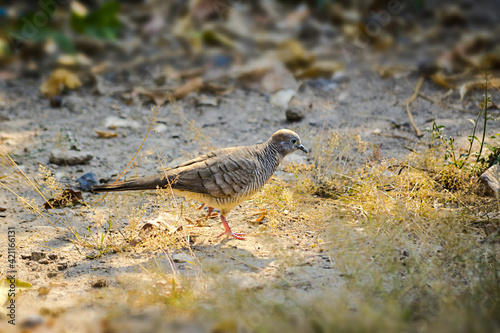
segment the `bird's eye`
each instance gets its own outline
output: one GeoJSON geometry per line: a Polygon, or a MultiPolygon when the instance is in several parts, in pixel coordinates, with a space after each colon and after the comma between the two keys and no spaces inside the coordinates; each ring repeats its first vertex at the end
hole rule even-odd
{"type": "Polygon", "coordinates": [[[297,139],[293,138],[293,140],[292,138],[290,142],[293,144],[296,144],[297,143],[297,139]]]}

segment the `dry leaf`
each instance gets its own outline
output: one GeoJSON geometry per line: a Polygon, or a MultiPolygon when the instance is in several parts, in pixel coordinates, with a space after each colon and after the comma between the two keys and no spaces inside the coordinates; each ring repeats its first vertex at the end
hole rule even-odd
{"type": "Polygon", "coordinates": [[[97,134],[99,138],[113,138],[118,136],[119,135],[115,132],[111,131],[104,131],[94,130],[96,134],[97,134]]]}
{"type": "Polygon", "coordinates": [[[311,78],[329,78],[336,72],[344,69],[343,64],[337,61],[317,61],[307,68],[302,70],[295,71],[295,77],[300,79],[311,78]]]}
{"type": "Polygon", "coordinates": [[[207,44],[211,45],[228,47],[228,48],[232,49],[236,48],[236,44],[232,39],[220,32],[213,30],[205,30],[202,34],[202,41],[207,44]]]}
{"type": "Polygon", "coordinates": [[[181,99],[183,98],[193,91],[196,91],[202,88],[203,84],[203,79],[200,77],[196,77],[188,81],[174,91],[173,96],[177,101],[177,99],[181,99]]]}
{"type": "Polygon", "coordinates": [[[81,86],[82,84],[79,78],[73,73],[65,69],[60,68],[53,71],[49,77],[40,87],[41,92],[47,97],[51,97],[59,95],[65,88],[70,89],[75,89],[81,86]]]}
{"type": "Polygon", "coordinates": [[[263,214],[257,218],[255,223],[261,223],[263,221],[267,214],[263,214]]]}
{"type": "Polygon", "coordinates": [[[177,232],[182,230],[182,226],[177,227],[173,225],[177,219],[174,215],[167,213],[162,213],[157,218],[148,221],[141,227],[139,231],[139,235],[134,238],[129,244],[132,247],[136,246],[144,241],[148,236],[151,237],[153,236],[152,232],[166,232],[169,234],[173,234],[177,232]]]}
{"type": "Polygon", "coordinates": [[[401,65],[390,65],[386,66],[376,65],[372,67],[372,70],[378,72],[379,75],[383,78],[390,78],[398,76],[401,76],[404,72],[408,72],[409,68],[401,65]]]}
{"type": "Polygon", "coordinates": [[[81,191],[76,191],[72,189],[69,188],[64,190],[62,194],[54,198],[49,199],[44,205],[44,208],[47,209],[58,208],[71,205],[76,203],[80,203],[80,200],[84,200],[82,196],[81,191]]]}
{"type": "Polygon", "coordinates": [[[306,68],[310,66],[315,60],[315,56],[307,51],[298,41],[292,39],[281,43],[279,46],[278,54],[278,58],[289,68],[293,71],[295,71],[301,68],[306,68]]]}
{"type": "Polygon", "coordinates": [[[432,80],[437,84],[446,88],[453,88],[453,85],[445,75],[441,72],[437,72],[431,76],[432,80]]]}
{"type": "Polygon", "coordinates": [[[169,98],[169,94],[165,89],[157,90],[146,90],[142,89],[139,93],[148,97],[157,105],[159,106],[164,104],[169,98]]]}

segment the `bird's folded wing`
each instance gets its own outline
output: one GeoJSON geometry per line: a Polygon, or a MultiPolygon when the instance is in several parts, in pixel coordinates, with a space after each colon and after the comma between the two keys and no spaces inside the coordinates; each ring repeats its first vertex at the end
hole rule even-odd
{"type": "Polygon", "coordinates": [[[260,164],[257,159],[245,149],[235,148],[229,149],[222,149],[187,162],[173,169],[169,170],[168,175],[172,188],[180,190],[209,195],[218,198],[227,198],[242,194],[250,188],[251,182],[255,180],[260,164]]]}

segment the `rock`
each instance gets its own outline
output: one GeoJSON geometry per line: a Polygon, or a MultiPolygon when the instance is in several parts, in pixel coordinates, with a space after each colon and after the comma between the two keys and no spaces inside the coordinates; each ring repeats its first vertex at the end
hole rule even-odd
{"type": "Polygon", "coordinates": [[[49,103],[50,101],[50,106],[54,108],[58,108],[61,107],[62,101],[62,97],[58,95],[56,96],[51,97],[49,103]]]}
{"type": "Polygon", "coordinates": [[[114,116],[109,116],[111,117],[107,117],[104,121],[104,127],[109,128],[107,129],[126,128],[133,128],[135,129],[140,127],[140,125],[138,122],[131,119],[122,118],[114,116]]]}
{"type": "Polygon", "coordinates": [[[206,95],[202,95],[195,100],[196,106],[211,106],[215,107],[217,106],[219,102],[217,98],[205,96],[206,95]]]}
{"type": "Polygon", "coordinates": [[[428,76],[435,74],[439,69],[435,59],[434,59],[430,57],[423,57],[417,60],[417,70],[421,75],[428,76]]]}
{"type": "Polygon", "coordinates": [[[302,101],[297,98],[293,98],[288,105],[285,112],[286,118],[289,121],[294,122],[302,120],[305,117],[307,110],[311,108],[312,104],[307,105],[306,103],[302,101]]]}
{"type": "Polygon", "coordinates": [[[88,172],[77,179],[80,184],[80,187],[82,191],[91,191],[92,187],[96,185],[100,184],[99,178],[98,178],[96,174],[92,172],[88,172]]]}
{"type": "Polygon", "coordinates": [[[319,79],[309,80],[306,82],[305,86],[309,87],[316,90],[320,90],[328,92],[330,92],[337,89],[338,87],[338,83],[330,79],[320,78],[319,79]]]}
{"type": "Polygon", "coordinates": [[[70,150],[65,151],[57,149],[50,152],[49,157],[49,162],[58,165],[67,165],[65,166],[85,164],[89,162],[94,156],[89,153],[82,152],[70,150]]]}
{"type": "Polygon", "coordinates": [[[49,264],[49,260],[46,258],[42,259],[41,258],[38,262],[38,263],[46,265],[49,264]]]}
{"type": "Polygon", "coordinates": [[[162,123],[158,123],[155,127],[155,129],[154,127],[155,132],[159,133],[163,133],[167,131],[168,130],[168,126],[167,125],[162,123]]]}
{"type": "Polygon", "coordinates": [[[92,282],[91,285],[94,288],[101,288],[106,287],[108,286],[108,282],[106,280],[102,279],[98,279],[98,280],[92,282]]]}
{"type": "Polygon", "coordinates": [[[78,114],[81,114],[86,112],[86,108],[85,107],[87,102],[86,99],[79,96],[74,95],[70,95],[65,97],[63,104],[70,112],[78,114]]]}
{"type": "Polygon", "coordinates": [[[29,316],[23,319],[20,323],[21,332],[22,331],[33,331],[37,328],[44,324],[46,322],[45,318],[39,315],[29,315],[29,316]]]}
{"type": "Polygon", "coordinates": [[[48,278],[52,278],[57,276],[59,274],[56,272],[49,272],[47,275],[48,278]]]}
{"type": "Polygon", "coordinates": [[[480,180],[486,185],[489,190],[490,194],[493,194],[498,198],[500,194],[500,166],[499,164],[495,164],[488,169],[480,176],[480,180]]]}
{"type": "Polygon", "coordinates": [[[45,286],[40,286],[42,287],[39,287],[37,291],[38,291],[38,295],[43,296],[48,295],[50,291],[50,288],[45,286]]]}
{"type": "Polygon", "coordinates": [[[177,263],[189,262],[193,262],[194,260],[195,259],[191,256],[187,254],[181,253],[176,253],[178,254],[173,254],[172,257],[173,261],[177,263]]]}
{"type": "Polygon", "coordinates": [[[286,110],[285,115],[286,113],[286,119],[289,121],[294,122],[302,120],[305,116],[305,112],[303,108],[298,106],[289,106],[286,110]]]}
{"type": "Polygon", "coordinates": [[[38,252],[34,251],[35,252],[32,252],[31,256],[31,260],[36,261],[38,261],[42,259],[46,258],[46,253],[42,252],[38,252]]]}
{"type": "Polygon", "coordinates": [[[48,257],[50,260],[55,260],[59,257],[55,254],[49,254],[48,257]]]}
{"type": "Polygon", "coordinates": [[[61,262],[57,264],[57,269],[60,271],[67,269],[68,265],[68,263],[66,262],[61,262]]]}
{"type": "Polygon", "coordinates": [[[331,79],[333,82],[337,83],[341,83],[348,82],[350,79],[345,72],[341,70],[334,73],[331,79]]]}
{"type": "Polygon", "coordinates": [[[86,258],[92,260],[98,258],[100,256],[100,252],[96,250],[91,250],[86,254],[86,258]]]}

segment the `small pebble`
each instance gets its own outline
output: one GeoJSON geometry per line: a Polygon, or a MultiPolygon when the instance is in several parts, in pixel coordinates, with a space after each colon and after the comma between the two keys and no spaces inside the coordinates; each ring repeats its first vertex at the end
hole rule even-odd
{"type": "Polygon", "coordinates": [[[92,172],[88,172],[77,179],[80,184],[80,187],[82,191],[91,191],[92,187],[99,184],[100,183],[99,179],[96,174],[92,172]]]}
{"type": "Polygon", "coordinates": [[[28,317],[21,321],[20,325],[21,331],[32,331],[36,328],[45,323],[45,318],[41,316],[37,315],[32,315],[28,317]]]}
{"type": "Polygon", "coordinates": [[[107,117],[104,121],[104,127],[109,128],[107,129],[126,128],[139,128],[140,124],[136,121],[131,119],[122,118],[114,116],[109,116],[111,117],[107,117]]]}
{"type": "Polygon", "coordinates": [[[41,286],[37,291],[38,291],[38,295],[43,296],[49,294],[50,290],[50,288],[45,286],[41,286]]]}
{"type": "Polygon", "coordinates": [[[486,186],[488,190],[488,194],[492,194],[496,196],[497,198],[500,197],[500,166],[499,164],[495,164],[484,172],[480,177],[480,179],[486,186]]]}
{"type": "Polygon", "coordinates": [[[62,103],[62,99],[61,96],[54,96],[50,98],[50,106],[54,108],[58,108],[61,107],[62,103]]]}
{"type": "Polygon", "coordinates": [[[289,121],[294,122],[302,120],[305,116],[305,112],[303,108],[302,107],[293,105],[294,106],[289,106],[286,110],[285,115],[286,113],[286,119],[289,121]]]}
{"type": "Polygon", "coordinates": [[[74,165],[85,164],[94,158],[93,154],[76,151],[71,150],[63,151],[59,149],[54,149],[56,150],[51,151],[49,155],[49,162],[58,165],[65,165],[69,166],[74,165]]]}
{"type": "Polygon", "coordinates": [[[95,288],[100,288],[107,287],[108,285],[107,281],[102,279],[98,279],[100,280],[93,281],[91,284],[92,287],[95,288]]]}
{"type": "Polygon", "coordinates": [[[57,264],[57,269],[60,271],[67,269],[68,265],[68,263],[66,262],[61,262],[57,264]]]}
{"type": "Polygon", "coordinates": [[[38,252],[34,251],[35,252],[32,252],[31,256],[31,260],[36,261],[38,261],[44,258],[46,258],[46,253],[42,252],[38,252]]]}

